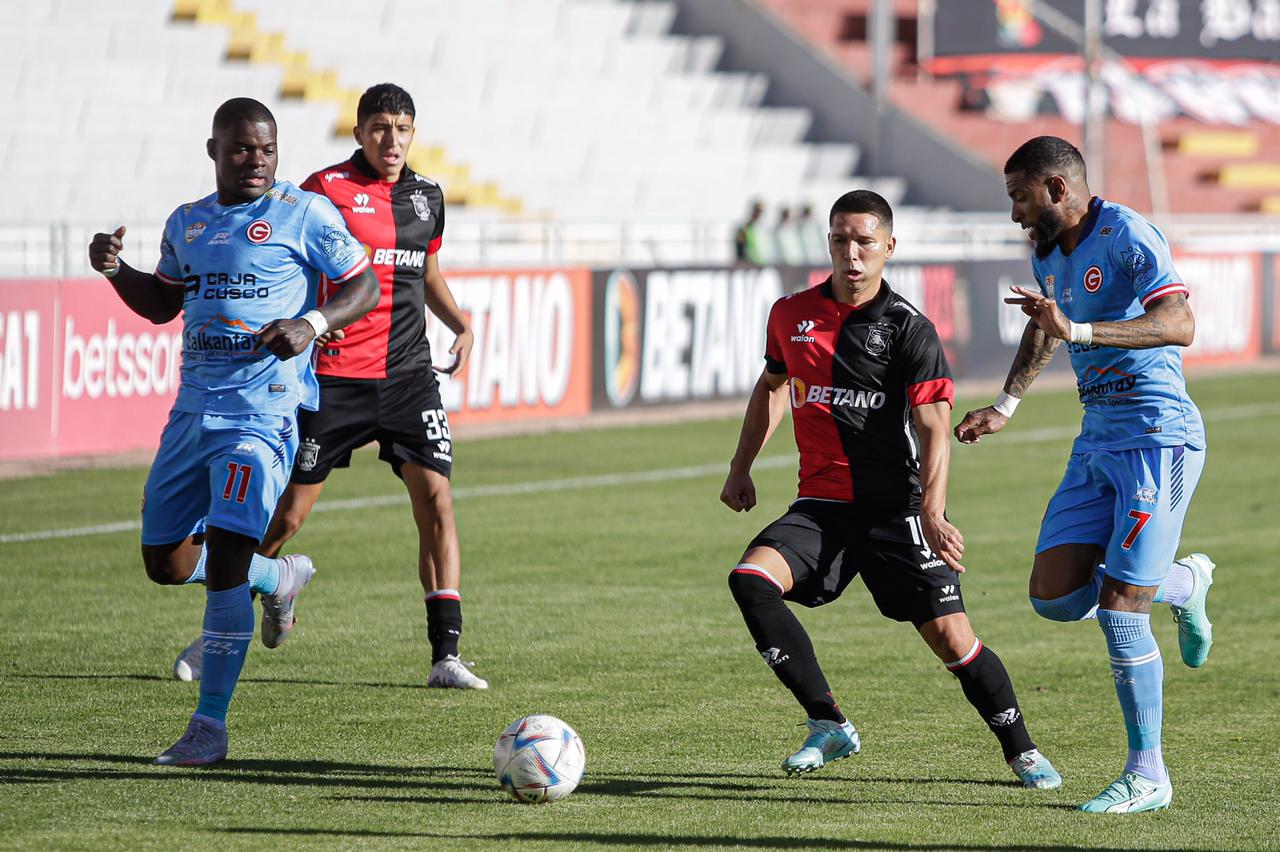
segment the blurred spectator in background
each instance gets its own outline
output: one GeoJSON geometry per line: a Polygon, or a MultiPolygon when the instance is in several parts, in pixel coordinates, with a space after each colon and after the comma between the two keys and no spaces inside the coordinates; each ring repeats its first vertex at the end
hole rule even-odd
{"type": "Polygon", "coordinates": [[[782,264],[790,266],[797,266],[806,264],[806,252],[799,227],[793,216],[790,207],[782,207],[779,212],[779,217],[775,232],[778,260],[782,264]]]}
{"type": "Polygon", "coordinates": [[[797,221],[797,226],[804,251],[804,262],[810,265],[824,265],[829,262],[826,234],[827,228],[814,218],[812,204],[804,203],[797,221]]]}
{"type": "Polygon", "coordinates": [[[772,252],[768,250],[768,241],[761,222],[765,208],[760,200],[754,200],[748,218],[735,232],[735,257],[737,262],[746,264],[763,265],[771,260],[772,252]]]}

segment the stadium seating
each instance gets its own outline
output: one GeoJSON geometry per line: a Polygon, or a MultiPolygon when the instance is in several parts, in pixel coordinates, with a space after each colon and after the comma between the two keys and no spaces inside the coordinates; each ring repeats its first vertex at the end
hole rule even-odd
{"type": "MultiPolygon", "coordinates": [[[[1106,121],[1105,194],[1148,212],[1154,208],[1148,174],[1163,171],[1170,213],[1233,213],[1265,211],[1264,197],[1275,190],[1273,161],[1280,152],[1280,126],[1267,121],[1229,116],[1244,123],[1239,129],[1180,115],[1157,125],[1160,165],[1149,162],[1141,129],[1135,124],[1113,119],[1106,121]]],[[[972,103],[972,95],[959,80],[920,76],[915,61],[919,3],[915,0],[893,0],[896,35],[893,47],[893,77],[890,96],[894,103],[998,168],[1019,143],[1035,135],[1052,133],[1082,145],[1082,127],[1060,115],[1038,114],[1015,120],[1007,114],[1034,110],[1034,103],[981,104],[972,103]]],[[[871,0],[765,0],[765,4],[781,21],[841,63],[860,81],[870,79],[872,56],[866,37],[871,0]]],[[[1039,97],[1035,91],[1024,96],[1039,97]]]]}
{"type": "MultiPolygon", "coordinates": [[[[718,37],[672,35],[675,3],[614,0],[371,0],[357,4],[328,0],[129,0],[106,5],[64,1],[10,6],[0,38],[0,97],[7,115],[0,132],[0,175],[10,186],[35,186],[32,165],[55,155],[67,160],[10,207],[11,216],[82,220],[155,218],[178,203],[212,191],[212,170],[201,154],[212,110],[229,95],[250,95],[268,104],[279,118],[282,177],[300,180],[310,170],[349,156],[356,96],[369,84],[391,79],[412,91],[421,109],[411,164],[441,181],[458,216],[485,219],[520,217],[547,222],[733,222],[758,198],[770,205],[825,204],[854,184],[859,150],[849,144],[810,144],[805,141],[812,119],[807,110],[764,104],[769,83],[762,73],[716,71],[723,45],[718,37]],[[49,127],[49,105],[55,105],[75,144],[54,150],[49,127]]],[[[905,181],[885,178],[876,185],[895,203],[903,198],[905,181]]]]}

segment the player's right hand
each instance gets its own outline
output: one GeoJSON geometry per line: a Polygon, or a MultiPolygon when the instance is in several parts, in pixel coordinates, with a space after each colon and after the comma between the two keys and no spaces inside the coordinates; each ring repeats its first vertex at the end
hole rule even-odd
{"type": "Polygon", "coordinates": [[[1009,418],[991,406],[968,412],[954,430],[955,437],[963,444],[977,443],[983,435],[996,433],[1005,427],[1009,418]]]}
{"type": "Polygon", "coordinates": [[[755,486],[749,473],[739,473],[732,470],[726,480],[720,496],[721,501],[735,512],[751,510],[757,503],[755,486]]]}
{"type": "Polygon", "coordinates": [[[88,247],[88,253],[90,265],[98,273],[110,272],[118,267],[118,256],[122,248],[126,227],[122,225],[111,234],[101,233],[95,233],[88,247]]]}

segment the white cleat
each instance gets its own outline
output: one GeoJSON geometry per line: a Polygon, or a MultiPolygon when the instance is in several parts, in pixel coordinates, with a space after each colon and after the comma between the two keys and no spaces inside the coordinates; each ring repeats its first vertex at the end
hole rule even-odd
{"type": "Polygon", "coordinates": [[[195,640],[180,653],[173,664],[173,676],[176,680],[187,682],[199,681],[201,677],[203,657],[203,635],[195,640]]]}
{"type": "Polygon", "coordinates": [[[431,688],[446,688],[483,690],[488,688],[488,683],[471,672],[470,668],[475,663],[465,663],[453,654],[440,660],[433,665],[428,678],[427,686],[431,688]]]}
{"type": "Polygon", "coordinates": [[[314,575],[315,569],[310,558],[299,553],[280,557],[281,573],[277,594],[261,595],[263,612],[261,624],[261,641],[268,648],[277,648],[288,638],[295,624],[294,606],[297,596],[314,575]]]}

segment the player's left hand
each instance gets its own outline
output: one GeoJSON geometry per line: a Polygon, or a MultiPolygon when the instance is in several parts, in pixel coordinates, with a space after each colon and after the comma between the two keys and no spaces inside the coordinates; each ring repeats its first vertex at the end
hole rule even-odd
{"type": "Polygon", "coordinates": [[[458,334],[453,345],[448,352],[455,357],[453,363],[447,368],[432,367],[438,372],[451,376],[462,370],[468,359],[474,344],[474,335],[469,325],[458,334]]]}
{"type": "Polygon", "coordinates": [[[269,350],[281,360],[287,360],[303,352],[315,338],[314,329],[305,319],[277,319],[262,327],[257,333],[259,344],[269,350]]]}
{"type": "Polygon", "coordinates": [[[1062,340],[1070,340],[1070,322],[1058,307],[1054,299],[1032,290],[1013,285],[1010,290],[1019,295],[1003,299],[1006,304],[1018,305],[1026,316],[1032,319],[1041,330],[1050,337],[1062,340]]]}
{"type": "Polygon", "coordinates": [[[961,532],[942,515],[932,516],[922,513],[920,517],[921,529],[926,542],[932,551],[954,571],[963,574],[966,570],[960,562],[964,552],[964,541],[961,532]]]}

